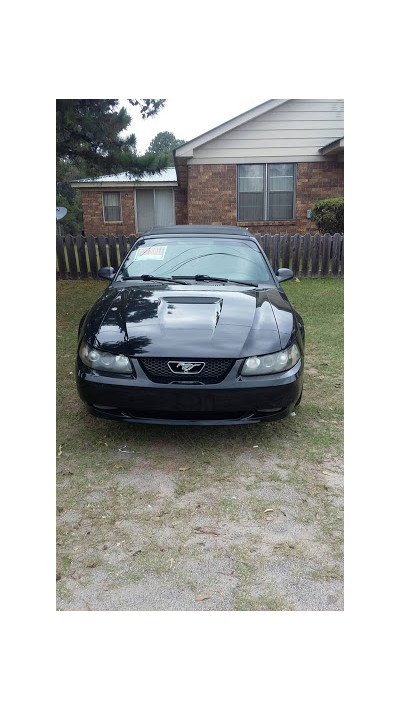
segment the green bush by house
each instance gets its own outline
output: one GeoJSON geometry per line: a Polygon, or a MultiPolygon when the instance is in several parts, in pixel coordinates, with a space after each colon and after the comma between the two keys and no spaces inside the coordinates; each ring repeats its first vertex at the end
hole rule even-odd
{"type": "Polygon", "coordinates": [[[331,234],[344,232],[344,198],[331,198],[318,201],[312,207],[312,217],[316,224],[318,229],[321,233],[329,233],[331,234]]]}

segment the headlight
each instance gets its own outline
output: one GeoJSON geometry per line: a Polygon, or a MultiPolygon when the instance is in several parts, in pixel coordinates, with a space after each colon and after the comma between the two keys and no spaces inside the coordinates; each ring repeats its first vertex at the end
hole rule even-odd
{"type": "Polygon", "coordinates": [[[129,360],[126,356],[113,354],[95,349],[89,346],[83,341],[79,351],[79,355],[83,363],[89,367],[97,370],[114,372],[119,373],[132,373],[132,368],[129,360]]]}
{"type": "Polygon", "coordinates": [[[256,375],[262,375],[272,373],[276,373],[288,370],[294,366],[297,363],[301,356],[299,348],[295,342],[293,345],[288,348],[279,352],[266,355],[254,356],[247,358],[244,364],[241,374],[245,376],[256,375]]]}

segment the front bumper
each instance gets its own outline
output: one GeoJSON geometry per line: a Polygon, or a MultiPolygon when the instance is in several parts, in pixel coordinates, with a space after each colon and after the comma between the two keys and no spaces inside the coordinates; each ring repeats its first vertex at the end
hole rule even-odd
{"type": "Polygon", "coordinates": [[[92,413],[100,417],[122,421],[155,424],[196,425],[222,425],[245,424],[278,420],[290,414],[301,396],[302,387],[303,363],[302,359],[289,371],[273,375],[242,377],[239,373],[241,361],[237,362],[223,382],[217,384],[177,383],[162,384],[151,381],[145,374],[136,360],[133,361],[137,377],[108,375],[97,373],[87,367],[77,358],[77,386],[80,397],[89,407],[92,413]]]}

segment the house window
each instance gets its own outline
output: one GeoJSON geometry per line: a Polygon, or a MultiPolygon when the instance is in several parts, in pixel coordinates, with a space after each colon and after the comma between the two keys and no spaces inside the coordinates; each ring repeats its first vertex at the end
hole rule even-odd
{"type": "Polygon", "coordinates": [[[136,190],[136,217],[137,231],[141,233],[148,231],[153,227],[160,226],[164,227],[175,225],[175,213],[173,189],[169,188],[160,188],[150,189],[145,188],[136,190]]]}
{"type": "Polygon", "coordinates": [[[103,200],[104,222],[122,222],[121,201],[121,197],[119,192],[103,192],[103,200]]]}
{"type": "Polygon", "coordinates": [[[239,166],[238,181],[239,198],[238,203],[238,221],[262,221],[264,217],[265,170],[265,166],[261,164],[239,166]]]}
{"type": "Polygon", "coordinates": [[[238,165],[238,222],[245,222],[294,219],[295,175],[295,164],[270,164],[238,165]]]}
{"type": "Polygon", "coordinates": [[[293,219],[294,215],[294,164],[270,164],[267,166],[268,180],[268,220],[278,220],[293,219]]]}

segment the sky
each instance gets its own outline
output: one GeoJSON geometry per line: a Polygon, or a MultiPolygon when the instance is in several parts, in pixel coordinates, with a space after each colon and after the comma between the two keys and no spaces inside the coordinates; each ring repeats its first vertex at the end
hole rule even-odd
{"type": "Polygon", "coordinates": [[[124,106],[132,117],[132,122],[127,133],[135,133],[137,141],[137,150],[139,154],[145,153],[151,141],[158,132],[168,131],[174,134],[176,138],[188,141],[207,131],[272,98],[286,98],[284,97],[271,97],[263,95],[233,98],[231,94],[228,99],[209,97],[205,98],[181,99],[167,98],[164,106],[156,116],[143,120],[138,109],[133,108],[126,100],[120,100],[120,104],[124,106]]]}

